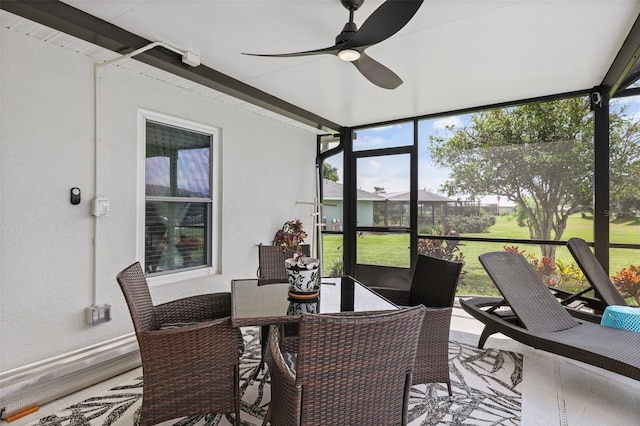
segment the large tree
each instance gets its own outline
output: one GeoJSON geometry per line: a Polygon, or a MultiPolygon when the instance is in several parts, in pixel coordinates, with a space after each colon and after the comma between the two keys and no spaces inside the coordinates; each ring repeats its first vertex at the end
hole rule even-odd
{"type": "Polygon", "coordinates": [[[640,117],[627,115],[627,104],[623,105],[619,112],[610,116],[610,160],[611,210],[618,215],[624,214],[631,209],[640,210],[640,117]]]}
{"type": "Polygon", "coordinates": [[[338,182],[339,178],[338,171],[337,167],[333,166],[327,162],[323,162],[322,164],[323,168],[323,178],[334,182],[338,182]]]}
{"type": "MultiPolygon", "coordinates": [[[[562,100],[483,111],[472,115],[469,124],[459,129],[449,127],[456,133],[449,139],[437,136],[431,136],[431,157],[440,165],[451,169],[451,173],[443,188],[448,195],[466,194],[474,198],[492,194],[505,196],[516,203],[529,230],[531,240],[560,240],[570,215],[591,206],[593,194],[593,116],[589,109],[588,99],[582,98],[572,98],[562,100]]],[[[635,139],[638,139],[637,126],[615,114],[612,120],[612,154],[617,153],[619,147],[626,145],[624,152],[629,153],[629,136],[633,134],[632,127],[636,127],[635,139]]],[[[542,255],[555,259],[555,246],[541,246],[542,255]]],[[[611,164],[618,170],[623,170],[624,164],[611,164]]],[[[635,146],[634,154],[638,153],[638,144],[630,143],[635,146]]]]}

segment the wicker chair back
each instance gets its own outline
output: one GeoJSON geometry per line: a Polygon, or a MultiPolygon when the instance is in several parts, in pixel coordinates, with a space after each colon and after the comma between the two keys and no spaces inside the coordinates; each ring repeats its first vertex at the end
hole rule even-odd
{"type": "MultiPolygon", "coordinates": [[[[285,260],[292,257],[292,253],[283,251],[281,247],[273,245],[266,245],[260,244],[258,247],[258,258],[259,266],[257,272],[258,280],[259,278],[261,284],[265,284],[279,282],[287,282],[288,276],[285,267],[285,260]]],[[[306,256],[310,255],[310,245],[302,245],[301,250],[306,256]]]]}
{"type": "Polygon", "coordinates": [[[300,320],[300,334],[298,342],[297,360],[294,376],[286,363],[278,342],[279,331],[276,327],[272,328],[270,347],[273,356],[271,424],[278,425],[405,425],[407,421],[408,399],[419,333],[425,311],[425,307],[419,306],[387,313],[363,315],[303,315],[300,320]]]}
{"type": "Polygon", "coordinates": [[[410,305],[414,306],[418,304],[433,308],[452,307],[463,264],[462,262],[456,262],[425,255],[419,255],[416,262],[413,275],[410,293],[410,305]]]}

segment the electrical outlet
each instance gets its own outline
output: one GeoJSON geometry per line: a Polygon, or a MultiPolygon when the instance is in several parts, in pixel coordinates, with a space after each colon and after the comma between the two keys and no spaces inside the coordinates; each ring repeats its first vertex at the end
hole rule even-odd
{"type": "Polygon", "coordinates": [[[95,326],[111,320],[111,315],[110,310],[111,306],[108,304],[103,304],[101,305],[94,305],[90,306],[85,309],[85,319],[86,323],[92,326],[95,326]]]}

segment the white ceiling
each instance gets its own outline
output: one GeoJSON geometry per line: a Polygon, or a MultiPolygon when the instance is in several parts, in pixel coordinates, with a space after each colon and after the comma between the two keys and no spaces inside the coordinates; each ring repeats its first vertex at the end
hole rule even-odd
{"type": "MultiPolygon", "coordinates": [[[[350,64],[330,55],[284,58],[251,57],[240,53],[288,53],[331,46],[348,18],[348,11],[336,0],[64,0],[67,4],[152,41],[162,41],[181,49],[198,53],[204,65],[343,126],[353,126],[592,88],[600,84],[640,12],[640,0],[426,0],[412,20],[394,36],[368,49],[367,54],[394,71],[405,81],[395,90],[382,89],[369,82],[350,64]]],[[[367,0],[354,16],[359,27],[381,1],[367,0]]]]}

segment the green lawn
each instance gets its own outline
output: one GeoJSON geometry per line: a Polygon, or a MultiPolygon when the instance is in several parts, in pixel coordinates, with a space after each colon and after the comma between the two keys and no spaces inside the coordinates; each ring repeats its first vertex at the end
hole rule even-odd
{"type": "MultiPolygon", "coordinates": [[[[357,238],[357,255],[358,263],[391,266],[409,267],[409,238],[407,234],[365,234],[357,238]]],[[[481,295],[497,295],[496,291],[477,259],[480,254],[490,251],[504,251],[504,244],[479,242],[463,242],[460,247],[465,261],[463,284],[459,289],[458,294],[481,295]]],[[[529,239],[528,228],[520,227],[512,216],[501,216],[496,218],[496,224],[490,228],[488,233],[478,234],[464,234],[467,236],[493,238],[529,239]]],[[[610,224],[611,241],[618,243],[636,243],[640,241],[640,223],[635,220],[615,221],[610,224]]],[[[563,241],[573,237],[579,237],[589,241],[593,241],[593,223],[591,217],[586,217],[576,214],[569,218],[567,229],[563,235],[563,241]]],[[[327,274],[331,269],[331,265],[342,257],[342,235],[325,235],[323,237],[323,269],[327,274]]],[[[640,263],[640,258],[636,250],[622,249],[612,249],[610,253],[610,271],[614,273],[627,266],[640,263]]],[[[572,256],[564,246],[557,246],[556,260],[566,264],[575,264],[572,256]]],[[[518,245],[518,250],[523,250],[539,259],[541,255],[539,246],[534,244],[518,245]]]]}

